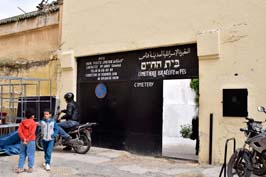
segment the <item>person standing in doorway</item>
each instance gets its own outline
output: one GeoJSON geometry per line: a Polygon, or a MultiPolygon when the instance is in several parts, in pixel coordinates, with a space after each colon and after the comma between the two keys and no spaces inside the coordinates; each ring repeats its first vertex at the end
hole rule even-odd
{"type": "Polygon", "coordinates": [[[199,152],[199,128],[198,130],[199,126],[199,120],[198,116],[195,116],[192,120],[192,131],[191,138],[192,140],[196,140],[195,153],[197,156],[199,152]]]}
{"type": "Polygon", "coordinates": [[[26,119],[22,120],[23,121],[19,124],[18,133],[19,136],[21,141],[20,148],[19,158],[18,167],[16,170],[17,173],[20,173],[24,171],[24,165],[26,157],[28,156],[28,168],[26,171],[30,173],[33,171],[34,162],[35,156],[35,142],[36,136],[35,134],[37,125],[35,121],[34,120],[34,114],[32,110],[26,110],[25,115],[26,119]]]}
{"type": "Polygon", "coordinates": [[[45,162],[43,165],[48,172],[51,168],[50,166],[52,151],[53,151],[54,141],[55,140],[58,133],[58,128],[57,124],[54,119],[51,118],[51,112],[48,110],[44,110],[43,115],[44,113],[44,118],[41,122],[40,124],[41,126],[41,133],[43,141],[44,156],[45,162]]]}

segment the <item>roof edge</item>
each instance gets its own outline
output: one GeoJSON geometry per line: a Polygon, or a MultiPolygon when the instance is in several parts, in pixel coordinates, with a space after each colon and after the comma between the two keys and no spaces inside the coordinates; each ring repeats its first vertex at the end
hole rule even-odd
{"type": "Polygon", "coordinates": [[[50,13],[54,13],[58,11],[59,11],[59,5],[53,5],[55,6],[51,6],[51,7],[40,10],[35,11],[27,13],[20,15],[15,16],[8,18],[0,20],[0,25],[3,25],[11,23],[16,22],[27,19],[33,18],[39,16],[45,15],[50,13]]]}

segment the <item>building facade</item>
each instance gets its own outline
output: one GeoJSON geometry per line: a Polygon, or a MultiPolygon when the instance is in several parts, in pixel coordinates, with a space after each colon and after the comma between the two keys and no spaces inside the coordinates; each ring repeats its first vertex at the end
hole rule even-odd
{"type": "MultiPolygon", "coordinates": [[[[52,4],[44,8],[44,9],[0,20],[0,69],[1,76],[13,76],[20,77],[43,78],[52,80],[52,91],[53,95],[57,95],[57,89],[58,77],[60,73],[60,69],[57,54],[60,47],[61,28],[60,21],[60,8],[59,4],[52,4]]],[[[42,95],[50,94],[49,84],[45,84],[41,86],[42,88],[42,95]]]]}
{"type": "MultiPolygon", "coordinates": [[[[137,52],[136,56],[149,58],[153,55],[145,55],[145,50],[152,53],[155,49],[164,50],[172,50],[166,47],[175,47],[179,50],[184,52],[183,48],[191,44],[196,51],[197,63],[192,67],[197,70],[187,77],[194,78],[199,78],[200,97],[199,102],[199,132],[200,140],[199,163],[207,163],[209,159],[210,127],[210,116],[213,115],[212,162],[217,163],[223,162],[224,144],[227,138],[236,137],[238,147],[243,142],[244,136],[238,129],[245,126],[242,118],[247,115],[263,121],[265,116],[255,110],[258,105],[265,105],[266,96],[265,92],[266,86],[263,81],[266,75],[264,71],[266,49],[266,42],[263,37],[266,28],[265,17],[266,4],[263,0],[255,1],[250,0],[225,2],[221,0],[199,2],[194,0],[185,1],[181,3],[173,0],[167,1],[156,0],[151,2],[146,0],[133,1],[125,0],[117,0],[79,1],[69,0],[64,2],[62,29],[62,50],[59,57],[62,69],[60,88],[61,99],[66,91],[71,91],[80,95],[81,87],[79,80],[83,76],[79,67],[81,62],[86,60],[84,65],[88,67],[90,61],[99,61],[101,57],[106,58],[112,58],[112,62],[121,56],[133,56],[133,51],[142,51],[144,54],[137,52]],[[246,92],[246,109],[244,114],[231,116],[224,112],[224,98],[226,90],[237,89],[246,92]]],[[[92,94],[78,96],[78,98],[85,97],[90,101],[92,94]]],[[[94,88],[88,91],[94,92],[94,88]]],[[[97,80],[93,83],[97,85],[97,80]]],[[[162,96],[158,92],[158,97],[162,96]]],[[[149,124],[153,124],[152,119],[149,124]]],[[[98,80],[101,84],[102,80],[98,80]]]]}

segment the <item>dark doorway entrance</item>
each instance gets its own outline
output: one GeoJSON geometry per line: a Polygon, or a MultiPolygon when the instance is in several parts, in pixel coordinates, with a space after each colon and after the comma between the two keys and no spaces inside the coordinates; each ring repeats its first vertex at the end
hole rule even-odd
{"type": "Polygon", "coordinates": [[[177,46],[118,53],[97,56],[93,56],[78,58],[78,94],[77,99],[81,109],[81,122],[97,122],[98,126],[94,128],[93,139],[93,145],[103,147],[118,149],[124,149],[135,152],[145,154],[161,154],[162,150],[162,135],[163,79],[178,79],[198,77],[198,62],[196,50],[196,44],[177,46]],[[103,90],[97,90],[99,83],[105,86],[103,90]]]}

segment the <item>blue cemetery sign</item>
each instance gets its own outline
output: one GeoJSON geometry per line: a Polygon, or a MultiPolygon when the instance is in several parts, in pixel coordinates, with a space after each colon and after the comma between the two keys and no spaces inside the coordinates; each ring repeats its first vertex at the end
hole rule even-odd
{"type": "Polygon", "coordinates": [[[96,86],[95,91],[95,93],[97,98],[104,98],[107,94],[107,90],[106,86],[102,83],[100,83],[96,86]]]}

